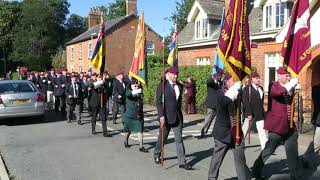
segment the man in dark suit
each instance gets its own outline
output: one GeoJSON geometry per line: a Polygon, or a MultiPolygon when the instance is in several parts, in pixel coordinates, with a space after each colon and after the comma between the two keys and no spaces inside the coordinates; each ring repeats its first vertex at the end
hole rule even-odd
{"type": "Polygon", "coordinates": [[[162,96],[163,98],[162,81],[158,86],[156,93],[156,100],[158,115],[160,119],[159,137],[154,150],[154,159],[156,164],[160,163],[161,150],[162,142],[162,128],[164,128],[164,142],[166,142],[168,136],[171,129],[173,129],[179,166],[179,168],[183,168],[187,170],[193,169],[187,164],[185,156],[185,149],[182,138],[183,120],[183,115],[181,110],[182,106],[182,97],[183,85],[177,82],[178,70],[174,67],[172,67],[168,70],[167,79],[165,82],[164,99],[164,106],[163,108],[162,96]]]}
{"type": "Polygon", "coordinates": [[[293,100],[294,96],[294,89],[298,82],[297,78],[292,78],[290,81],[290,76],[288,72],[283,66],[277,69],[278,76],[277,81],[272,84],[270,90],[268,94],[270,96],[271,104],[271,110],[267,113],[264,124],[264,128],[268,131],[268,140],[266,143],[266,145],[255,162],[253,167],[252,172],[256,178],[261,178],[261,172],[264,165],[267,160],[272,154],[275,150],[280,144],[284,144],[287,158],[288,162],[288,166],[290,171],[291,179],[301,179],[302,174],[301,167],[298,156],[298,145],[297,141],[298,137],[298,133],[294,123],[293,129],[290,126],[290,116],[291,104],[293,100]]]}
{"type": "MultiPolygon", "coordinates": [[[[232,77],[228,72],[224,77],[224,81],[228,89],[225,94],[222,89],[216,90],[217,96],[217,101],[216,108],[217,112],[216,121],[214,125],[213,131],[214,143],[215,144],[208,175],[208,180],[217,180],[219,173],[219,169],[227,152],[231,150],[233,154],[236,172],[239,180],[251,180],[251,173],[249,169],[246,164],[246,160],[244,152],[244,141],[238,142],[237,144],[233,130],[236,124],[236,109],[239,108],[240,104],[241,97],[239,91],[241,88],[241,81],[235,82],[232,77]]],[[[239,134],[242,138],[242,132],[240,127],[240,130],[239,134]]]]}
{"type": "Polygon", "coordinates": [[[264,120],[265,116],[264,105],[264,98],[263,87],[260,86],[260,77],[258,73],[254,72],[251,75],[251,84],[250,84],[243,89],[243,93],[242,100],[243,103],[245,120],[243,124],[242,129],[245,135],[251,131],[251,127],[252,123],[256,123],[256,126],[258,131],[261,147],[263,150],[267,141],[267,133],[264,129],[264,120]]]}
{"type": "Polygon", "coordinates": [[[124,115],[125,111],[125,98],[126,86],[123,80],[124,75],[122,71],[119,71],[117,75],[115,80],[113,82],[113,124],[116,124],[117,115],[120,107],[122,122],[124,124],[122,116],[124,115]]]}
{"type": "Polygon", "coordinates": [[[65,112],[65,106],[64,99],[65,93],[64,95],[66,82],[63,78],[61,71],[58,71],[55,78],[54,77],[53,84],[54,88],[53,92],[55,97],[55,109],[56,113],[59,112],[59,106],[61,112],[65,112]]]}
{"type": "Polygon", "coordinates": [[[206,102],[207,112],[207,116],[203,122],[200,124],[203,126],[201,130],[201,133],[199,139],[204,138],[208,131],[211,125],[213,120],[216,116],[216,112],[217,96],[217,91],[222,88],[222,83],[220,79],[220,76],[222,76],[218,73],[214,75],[209,77],[207,81],[207,97],[206,102]]]}
{"type": "Polygon", "coordinates": [[[103,75],[103,85],[105,97],[105,114],[106,118],[108,118],[109,112],[110,101],[113,91],[113,83],[112,79],[111,79],[108,71],[105,71],[103,75]]]}
{"type": "Polygon", "coordinates": [[[80,105],[82,101],[82,94],[83,96],[82,88],[81,84],[77,82],[77,76],[72,76],[71,81],[72,82],[68,83],[65,89],[66,101],[67,118],[67,122],[70,123],[71,123],[73,108],[75,111],[75,112],[78,124],[81,125],[80,106],[80,105]]]}
{"type": "Polygon", "coordinates": [[[99,113],[99,117],[102,123],[103,135],[103,136],[107,137],[111,137],[111,135],[109,134],[107,134],[107,126],[106,122],[105,109],[104,107],[106,99],[106,95],[104,92],[103,84],[103,80],[100,80],[98,81],[96,72],[91,75],[92,81],[90,82],[88,90],[89,90],[89,105],[91,106],[92,110],[92,134],[96,134],[95,128],[96,126],[96,121],[97,113],[99,113]],[[100,96],[104,95],[103,96],[103,97],[100,96]]]}

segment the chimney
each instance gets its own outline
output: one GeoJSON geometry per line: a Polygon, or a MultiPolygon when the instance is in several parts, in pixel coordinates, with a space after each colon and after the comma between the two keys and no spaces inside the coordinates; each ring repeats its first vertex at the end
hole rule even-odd
{"type": "Polygon", "coordinates": [[[95,25],[99,25],[100,24],[102,12],[101,13],[100,9],[96,8],[90,8],[89,14],[88,17],[88,27],[89,29],[95,26],[95,25]]]}
{"type": "Polygon", "coordinates": [[[126,14],[127,16],[131,14],[133,14],[137,15],[137,0],[126,0],[126,14]]]}

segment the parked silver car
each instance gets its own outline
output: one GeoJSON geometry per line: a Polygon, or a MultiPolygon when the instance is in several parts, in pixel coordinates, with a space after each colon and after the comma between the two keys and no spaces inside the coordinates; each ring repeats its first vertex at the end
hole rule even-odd
{"type": "Polygon", "coordinates": [[[35,116],[43,118],[45,109],[45,98],[43,94],[38,90],[32,82],[25,80],[2,80],[0,83],[0,119],[15,117],[20,117],[35,116]]]}

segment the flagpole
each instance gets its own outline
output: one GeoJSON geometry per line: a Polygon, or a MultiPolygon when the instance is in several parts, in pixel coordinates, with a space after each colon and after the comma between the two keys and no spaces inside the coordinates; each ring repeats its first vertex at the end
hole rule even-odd
{"type": "MultiPolygon", "coordinates": [[[[164,98],[165,82],[165,31],[164,29],[163,40],[163,45],[162,56],[163,60],[162,65],[162,107],[164,111],[165,108],[164,98]]],[[[164,125],[161,129],[161,139],[162,137],[161,142],[162,144],[161,149],[161,164],[163,168],[164,156],[164,125]]]]}

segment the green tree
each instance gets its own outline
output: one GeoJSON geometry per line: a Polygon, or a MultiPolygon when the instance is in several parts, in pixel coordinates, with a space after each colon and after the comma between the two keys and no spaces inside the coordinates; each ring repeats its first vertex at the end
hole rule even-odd
{"type": "Polygon", "coordinates": [[[55,54],[51,56],[52,62],[52,67],[57,68],[64,68],[66,64],[66,55],[64,49],[61,47],[60,46],[57,50],[56,54],[55,54]]]}
{"type": "Polygon", "coordinates": [[[51,66],[51,55],[55,54],[58,47],[64,45],[64,37],[63,35],[65,31],[64,27],[66,16],[69,12],[68,9],[70,5],[66,0],[24,0],[21,4],[21,18],[19,19],[15,29],[16,34],[13,43],[14,50],[10,58],[15,61],[19,61],[21,62],[32,70],[42,70],[47,68],[51,66]]]}
{"type": "Polygon", "coordinates": [[[86,18],[80,16],[76,14],[71,14],[66,23],[65,28],[65,42],[71,41],[70,40],[84,32],[88,29],[88,27],[87,23],[86,18]]]}
{"type": "Polygon", "coordinates": [[[106,18],[108,20],[110,20],[118,18],[126,15],[126,4],[125,0],[116,0],[116,2],[112,3],[110,3],[107,9],[106,18]]]}
{"type": "Polygon", "coordinates": [[[177,24],[177,31],[179,32],[184,28],[187,23],[187,18],[188,14],[190,11],[195,0],[181,0],[181,2],[176,1],[176,8],[175,12],[173,12],[170,18],[173,23],[177,24]]]}

